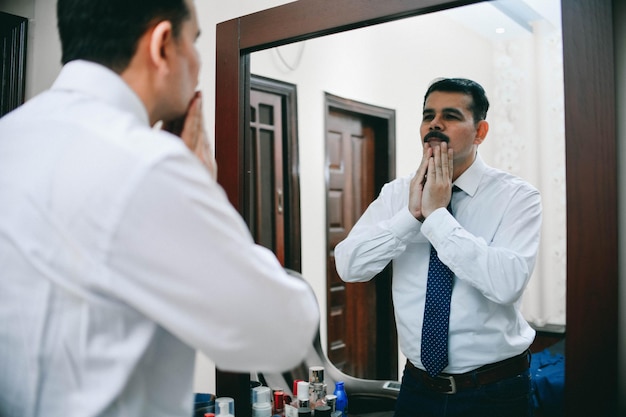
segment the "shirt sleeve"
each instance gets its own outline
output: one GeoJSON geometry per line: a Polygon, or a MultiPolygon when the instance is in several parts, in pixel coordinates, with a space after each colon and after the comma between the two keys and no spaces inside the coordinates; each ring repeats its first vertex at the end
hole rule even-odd
{"type": "Polygon", "coordinates": [[[319,308],[312,289],[307,282],[288,276],[272,252],[255,244],[242,218],[230,204],[223,190],[191,156],[175,154],[162,161],[136,180],[137,184],[128,188],[130,195],[120,217],[118,225],[110,243],[109,262],[112,277],[108,289],[117,297],[185,342],[210,357],[220,369],[227,371],[281,371],[299,364],[310,346],[319,324],[319,308]]]}
{"type": "Polygon", "coordinates": [[[394,182],[384,186],[379,196],[366,210],[351,230],[346,238],[335,247],[335,257],[337,272],[345,282],[362,282],[370,280],[378,273],[383,270],[388,263],[406,250],[407,243],[419,238],[421,223],[409,212],[408,203],[402,204],[406,199],[394,182]]]}
{"type": "Polygon", "coordinates": [[[542,212],[541,201],[538,191],[530,187],[520,187],[508,201],[493,238],[488,242],[483,238],[475,236],[463,228],[446,209],[437,209],[424,222],[421,230],[437,251],[439,257],[454,273],[458,279],[464,280],[477,289],[488,299],[499,304],[512,304],[520,299],[533,271],[539,244],[542,212]]]}

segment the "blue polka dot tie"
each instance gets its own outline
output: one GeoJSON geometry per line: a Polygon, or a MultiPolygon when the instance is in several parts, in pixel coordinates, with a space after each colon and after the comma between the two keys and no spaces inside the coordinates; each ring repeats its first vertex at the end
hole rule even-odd
{"type": "MultiPolygon", "coordinates": [[[[431,246],[427,285],[421,344],[421,360],[429,375],[435,377],[448,365],[448,337],[450,305],[453,281],[453,273],[446,265],[441,262],[434,247],[431,246]]],[[[447,210],[451,211],[449,205],[447,210]]]]}

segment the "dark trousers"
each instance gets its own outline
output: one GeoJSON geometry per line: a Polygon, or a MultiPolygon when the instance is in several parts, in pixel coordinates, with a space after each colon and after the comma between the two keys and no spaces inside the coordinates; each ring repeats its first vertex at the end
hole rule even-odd
{"type": "Polygon", "coordinates": [[[532,390],[531,386],[530,372],[527,370],[515,375],[490,384],[460,390],[453,394],[448,394],[434,391],[406,368],[403,375],[401,388],[396,404],[395,417],[533,417],[533,411],[531,397],[532,390]]]}

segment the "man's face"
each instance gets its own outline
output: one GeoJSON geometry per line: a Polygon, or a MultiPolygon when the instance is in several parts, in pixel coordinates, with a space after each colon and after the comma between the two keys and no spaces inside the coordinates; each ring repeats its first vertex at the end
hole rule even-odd
{"type": "Polygon", "coordinates": [[[170,95],[167,99],[170,103],[173,116],[176,117],[183,115],[186,111],[190,101],[194,95],[197,86],[200,67],[200,58],[195,43],[200,33],[195,6],[193,0],[187,0],[186,2],[190,12],[190,18],[183,22],[179,36],[176,40],[175,57],[172,73],[172,83],[169,89],[170,95]]]}
{"type": "Polygon", "coordinates": [[[463,172],[474,160],[476,146],[483,140],[477,136],[478,132],[470,107],[472,103],[472,97],[462,93],[433,91],[427,98],[424,106],[420,132],[421,138],[433,147],[448,139],[448,146],[454,150],[454,172],[463,172]]]}

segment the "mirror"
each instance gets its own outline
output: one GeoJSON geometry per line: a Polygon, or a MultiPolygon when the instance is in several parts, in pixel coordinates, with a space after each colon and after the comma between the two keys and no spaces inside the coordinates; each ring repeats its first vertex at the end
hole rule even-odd
{"type": "MultiPolygon", "coordinates": [[[[394,116],[395,150],[390,157],[396,167],[390,177],[403,176],[414,171],[420,162],[421,152],[418,128],[421,117],[421,100],[429,82],[440,75],[465,76],[478,81],[486,88],[491,104],[488,117],[490,131],[486,141],[480,147],[480,155],[488,164],[524,178],[540,190],[543,196],[543,225],[542,242],[533,277],[523,299],[522,312],[535,329],[561,335],[565,329],[565,231],[565,174],[561,24],[559,0],[539,1],[503,0],[496,2],[485,2],[412,17],[254,52],[250,56],[250,74],[290,83],[298,88],[299,154],[306,155],[299,164],[301,214],[302,248],[302,274],[314,278],[322,312],[321,333],[322,342],[342,366],[346,359],[331,346],[350,346],[349,329],[361,327],[356,323],[338,326],[348,302],[340,300],[346,286],[327,288],[322,278],[335,268],[324,261],[327,237],[327,203],[324,197],[328,180],[324,112],[325,92],[354,101],[392,109],[394,116]],[[342,340],[332,341],[332,334],[340,334],[342,340]],[[331,297],[335,306],[328,306],[331,297]],[[328,290],[334,295],[327,299],[328,290]]],[[[352,211],[339,215],[331,233],[342,239],[352,211]]],[[[364,312],[361,316],[371,324],[377,319],[364,312]]],[[[328,276],[328,283],[337,282],[339,278],[328,276]]],[[[386,362],[374,368],[386,369],[386,362]]],[[[359,356],[350,349],[350,358],[359,356]]],[[[354,221],[362,212],[355,210],[354,221]]]]}
{"type": "MultiPolygon", "coordinates": [[[[612,415],[617,407],[617,186],[613,43],[611,1],[562,0],[563,56],[565,84],[565,114],[567,202],[567,309],[566,414],[612,415]]],[[[302,0],[219,24],[217,28],[216,104],[216,156],[220,169],[220,181],[234,206],[241,210],[244,206],[243,172],[243,94],[247,81],[248,54],[258,50],[471,3],[472,1],[414,0],[391,0],[363,5],[357,0],[302,0]]],[[[232,381],[217,374],[218,392],[232,381]]]]}

